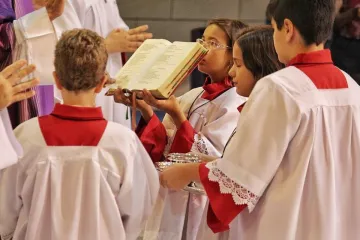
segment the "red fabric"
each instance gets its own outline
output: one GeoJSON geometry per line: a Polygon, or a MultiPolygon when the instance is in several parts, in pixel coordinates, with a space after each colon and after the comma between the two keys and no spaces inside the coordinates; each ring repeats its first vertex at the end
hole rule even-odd
{"type": "Polygon", "coordinates": [[[216,182],[211,182],[208,177],[209,173],[209,169],[205,166],[206,164],[204,163],[200,165],[199,170],[200,179],[203,185],[209,199],[210,204],[209,205],[207,217],[207,222],[210,229],[215,233],[221,232],[225,231],[229,229],[229,225],[232,221],[247,205],[236,205],[233,199],[231,194],[221,194],[219,184],[216,182]]]}
{"type": "Polygon", "coordinates": [[[319,89],[335,89],[348,88],[347,80],[342,72],[338,68],[334,66],[331,56],[330,50],[323,50],[304,54],[300,54],[290,61],[288,65],[296,67],[302,71],[311,79],[315,86],[319,89]]]}
{"type": "Polygon", "coordinates": [[[194,137],[196,133],[194,129],[191,125],[189,121],[185,121],[177,131],[172,144],[171,146],[170,153],[186,153],[190,152],[191,149],[194,142],[194,137]]]}
{"type": "Polygon", "coordinates": [[[205,90],[201,97],[201,98],[206,99],[210,101],[214,99],[227,90],[233,87],[233,85],[230,79],[231,78],[225,78],[224,81],[221,82],[211,83],[211,79],[208,77],[205,81],[203,88],[205,90]]]}
{"type": "MultiPolygon", "coordinates": [[[[343,73],[337,68],[332,63],[330,51],[326,50],[319,51],[305,54],[300,54],[290,61],[288,65],[297,67],[307,75],[318,89],[336,89],[347,88],[348,86],[346,79],[343,73]]],[[[209,227],[211,228],[214,233],[228,230],[230,222],[247,206],[245,205],[236,205],[231,194],[221,194],[220,190],[219,183],[210,181],[208,177],[209,173],[209,169],[202,163],[199,168],[199,175],[210,202],[208,212],[207,219],[209,227]]],[[[240,113],[245,104],[238,107],[240,113]]]]}
{"type": "Polygon", "coordinates": [[[89,107],[78,107],[66,105],[56,104],[53,112],[49,115],[39,117],[39,124],[44,138],[48,146],[97,146],[107,126],[107,122],[104,118],[100,107],[93,108],[89,107]]]}
{"type": "MultiPolygon", "coordinates": [[[[194,137],[196,133],[195,129],[191,125],[189,121],[185,121],[177,131],[172,144],[170,151],[170,153],[186,153],[190,151],[194,142],[194,137]]],[[[230,88],[233,87],[230,79],[226,78],[221,82],[211,83],[211,79],[207,78],[203,86],[204,92],[200,98],[206,99],[210,101],[214,99],[230,88]]]]}
{"type": "Polygon", "coordinates": [[[240,105],[237,109],[239,113],[241,113],[246,103],[245,101],[244,103],[240,105]]]}
{"type": "Polygon", "coordinates": [[[142,117],[137,127],[136,132],[140,140],[153,161],[154,162],[161,161],[163,157],[163,153],[167,143],[167,136],[165,127],[154,113],[148,124],[142,117]]]}

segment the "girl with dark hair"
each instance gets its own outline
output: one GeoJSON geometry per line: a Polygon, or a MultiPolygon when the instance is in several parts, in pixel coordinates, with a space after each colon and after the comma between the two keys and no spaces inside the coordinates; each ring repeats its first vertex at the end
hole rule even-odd
{"type": "Polygon", "coordinates": [[[248,97],[258,80],[282,68],[283,64],[279,62],[274,46],[272,38],[273,38],[273,31],[272,27],[261,26],[249,28],[243,31],[235,43],[233,49],[233,58],[234,64],[229,73],[232,78],[238,94],[242,96],[248,97]]]}
{"type": "MultiPolygon", "coordinates": [[[[143,115],[137,130],[138,135],[154,162],[161,161],[170,153],[185,153],[192,152],[212,155],[220,157],[227,141],[236,125],[239,115],[236,108],[247,99],[239,96],[233,86],[231,78],[228,73],[232,65],[232,47],[237,35],[246,25],[239,21],[224,19],[218,19],[209,21],[202,38],[196,40],[210,50],[205,58],[199,64],[198,69],[209,76],[203,87],[193,89],[179,98],[172,97],[167,100],[155,100],[148,91],[144,90],[144,101],[137,100],[137,106],[143,115]],[[162,122],[154,115],[151,105],[168,113],[162,122]]],[[[208,229],[206,225],[204,212],[207,202],[207,197],[190,194],[186,192],[173,192],[163,188],[160,192],[159,198],[152,217],[149,221],[145,232],[144,239],[170,239],[174,240],[201,238],[208,229]]],[[[128,98],[124,96],[120,88],[114,96],[116,102],[129,104],[128,98]]]]}
{"type": "MultiPolygon", "coordinates": [[[[229,72],[238,94],[247,97],[250,95],[256,83],[267,75],[280,70],[283,66],[279,61],[274,46],[273,37],[273,28],[265,26],[251,27],[244,30],[236,41],[233,47],[233,65],[229,72]]],[[[217,233],[223,232],[221,236],[227,239],[239,239],[236,226],[239,226],[236,218],[230,225],[230,221],[234,219],[233,215],[238,213],[232,209],[227,208],[227,204],[218,207],[215,196],[220,191],[218,181],[222,177],[209,174],[209,170],[203,164],[201,168],[199,163],[190,164],[177,164],[166,169],[160,176],[161,184],[165,187],[175,190],[183,189],[190,181],[201,181],[204,185],[206,193],[210,200],[207,216],[207,222],[212,231],[217,233]],[[213,208],[220,209],[223,209],[214,213],[213,208]],[[222,219],[221,223],[218,219],[222,219]]],[[[231,182],[227,183],[223,181],[221,192],[226,194],[228,190],[226,187],[231,187],[231,182]]],[[[211,161],[217,158],[208,156],[203,159],[205,161],[211,161]]],[[[236,132],[236,128],[225,146],[224,151],[226,151],[226,147],[236,132]]],[[[223,196],[229,197],[229,203],[233,201],[231,193],[223,196]]],[[[244,104],[237,108],[241,113],[244,104]]]]}

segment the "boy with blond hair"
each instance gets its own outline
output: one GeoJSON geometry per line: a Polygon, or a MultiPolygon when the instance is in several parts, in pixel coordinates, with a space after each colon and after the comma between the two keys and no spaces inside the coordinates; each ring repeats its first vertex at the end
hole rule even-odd
{"type": "Polygon", "coordinates": [[[14,132],[24,149],[24,157],[20,159],[18,164],[4,170],[0,182],[0,234],[2,239],[55,240],[71,239],[88,240],[136,239],[140,233],[144,222],[151,211],[159,190],[158,175],[148,155],[136,135],[121,124],[105,121],[100,107],[95,107],[95,96],[100,93],[107,78],[105,71],[107,56],[104,40],[93,31],[76,29],[64,33],[57,44],[55,52],[55,69],[54,76],[57,88],[61,91],[64,105],[57,104],[50,115],[32,119],[22,124],[14,132]]]}

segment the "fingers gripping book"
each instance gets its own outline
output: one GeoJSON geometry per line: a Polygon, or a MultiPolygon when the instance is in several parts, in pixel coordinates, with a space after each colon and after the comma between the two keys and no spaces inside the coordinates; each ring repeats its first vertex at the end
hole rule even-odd
{"type": "Polygon", "coordinates": [[[110,89],[106,95],[112,95],[117,88],[119,87],[128,92],[134,92],[146,89],[150,91],[155,98],[164,99],[170,97],[183,80],[189,75],[203,58],[207,54],[208,50],[199,43],[193,42],[176,42],[172,43],[163,39],[148,39],[137,50],[120,70],[115,77],[115,82],[109,86],[110,89]]]}

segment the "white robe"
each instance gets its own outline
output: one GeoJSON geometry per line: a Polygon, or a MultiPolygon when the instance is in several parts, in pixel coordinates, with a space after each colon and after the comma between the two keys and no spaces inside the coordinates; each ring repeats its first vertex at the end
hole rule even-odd
{"type": "MultiPolygon", "coordinates": [[[[54,45],[56,37],[52,25],[45,8],[42,8],[24,16],[13,22],[14,31],[16,36],[16,42],[14,54],[14,59],[26,59],[31,64],[35,64],[37,68],[35,73],[37,76],[52,64],[51,58],[52,60],[53,54],[50,47],[54,45]]],[[[22,150],[13,133],[7,110],[5,109],[0,110],[0,151],[2,155],[0,162],[0,169],[1,169],[16,163],[18,158],[22,154],[22,150]]],[[[42,80],[42,84],[45,84],[44,80],[42,80]]],[[[31,74],[30,78],[34,76],[31,74]]]]}
{"type": "Polygon", "coordinates": [[[20,59],[26,59],[29,64],[36,64],[36,69],[33,75],[31,73],[27,79],[33,78],[34,76],[40,78],[40,85],[49,85],[53,84],[53,79],[52,75],[54,50],[57,39],[52,23],[49,18],[46,8],[41,8],[18,19],[13,22],[14,31],[16,36],[16,40],[15,51],[13,51],[13,59],[19,60],[20,59]]]}
{"type": "Polygon", "coordinates": [[[352,240],[359,239],[360,211],[360,137],[360,86],[344,72],[349,88],[335,89],[318,89],[305,73],[295,67],[289,67],[259,80],[242,112],[242,116],[238,123],[238,130],[228,147],[223,158],[206,165],[210,169],[209,180],[219,184],[222,194],[232,194],[234,202],[238,205],[246,204],[247,208],[240,213],[229,227],[236,239],[269,240],[302,240],[306,239],[327,240],[352,240]]]}
{"type": "MultiPolygon", "coordinates": [[[[116,0],[68,0],[66,4],[65,10],[63,15],[53,21],[58,38],[60,37],[62,32],[66,30],[70,30],[74,28],[85,28],[96,32],[101,36],[105,38],[113,30],[117,28],[128,29],[128,27],[120,17],[117,5],[116,0]],[[74,10],[76,14],[74,16],[74,10]]],[[[130,118],[130,112],[128,120],[126,117],[127,106],[121,104],[115,103],[112,97],[104,96],[108,89],[106,87],[101,93],[97,95],[96,102],[97,105],[102,107],[105,118],[110,121],[114,121],[122,124],[130,128],[131,123],[130,118]]],[[[111,77],[115,77],[116,74],[122,66],[121,53],[114,53],[109,55],[107,66],[107,70],[111,77]]],[[[59,101],[61,101],[61,96],[58,90],[55,88],[55,98],[59,101]]]]}
{"type": "Polygon", "coordinates": [[[11,124],[8,113],[6,109],[4,109],[0,111],[0,153],[1,151],[0,170],[16,163],[18,159],[18,157],[22,155],[22,149],[20,145],[17,141],[15,136],[14,136],[11,124]]]}
{"type": "MultiPolygon", "coordinates": [[[[208,201],[207,197],[203,195],[190,194],[183,191],[179,192],[171,191],[167,189],[161,188],[155,209],[147,224],[144,236],[144,240],[164,239],[179,240],[184,239],[188,240],[203,239],[209,240],[214,239],[226,239],[227,233],[213,234],[207,225],[206,220],[208,201]]],[[[237,121],[240,115],[237,108],[246,101],[246,98],[239,96],[236,92],[235,88],[232,88],[212,101],[200,98],[195,101],[196,97],[203,91],[203,88],[197,88],[190,91],[179,98],[180,107],[186,115],[189,111],[190,106],[192,111],[196,110],[191,116],[189,121],[197,133],[194,137],[194,143],[191,150],[192,152],[205,154],[220,157],[227,141],[236,127],[237,121]],[[207,102],[208,104],[202,105],[207,102]],[[194,101],[195,103],[191,106],[194,101]]],[[[166,115],[163,121],[168,137],[168,143],[165,152],[165,156],[169,151],[177,130],[170,116],[166,115]]]]}
{"type": "Polygon", "coordinates": [[[24,149],[24,157],[15,165],[4,170],[0,182],[0,233],[3,240],[11,239],[16,240],[104,240],[122,239],[131,240],[136,239],[143,227],[146,217],[150,214],[158,193],[159,185],[158,175],[150,158],[135,134],[128,129],[116,123],[109,122],[98,145],[94,147],[48,147],[40,130],[38,119],[34,118],[20,125],[15,131],[16,135],[24,149]]]}

